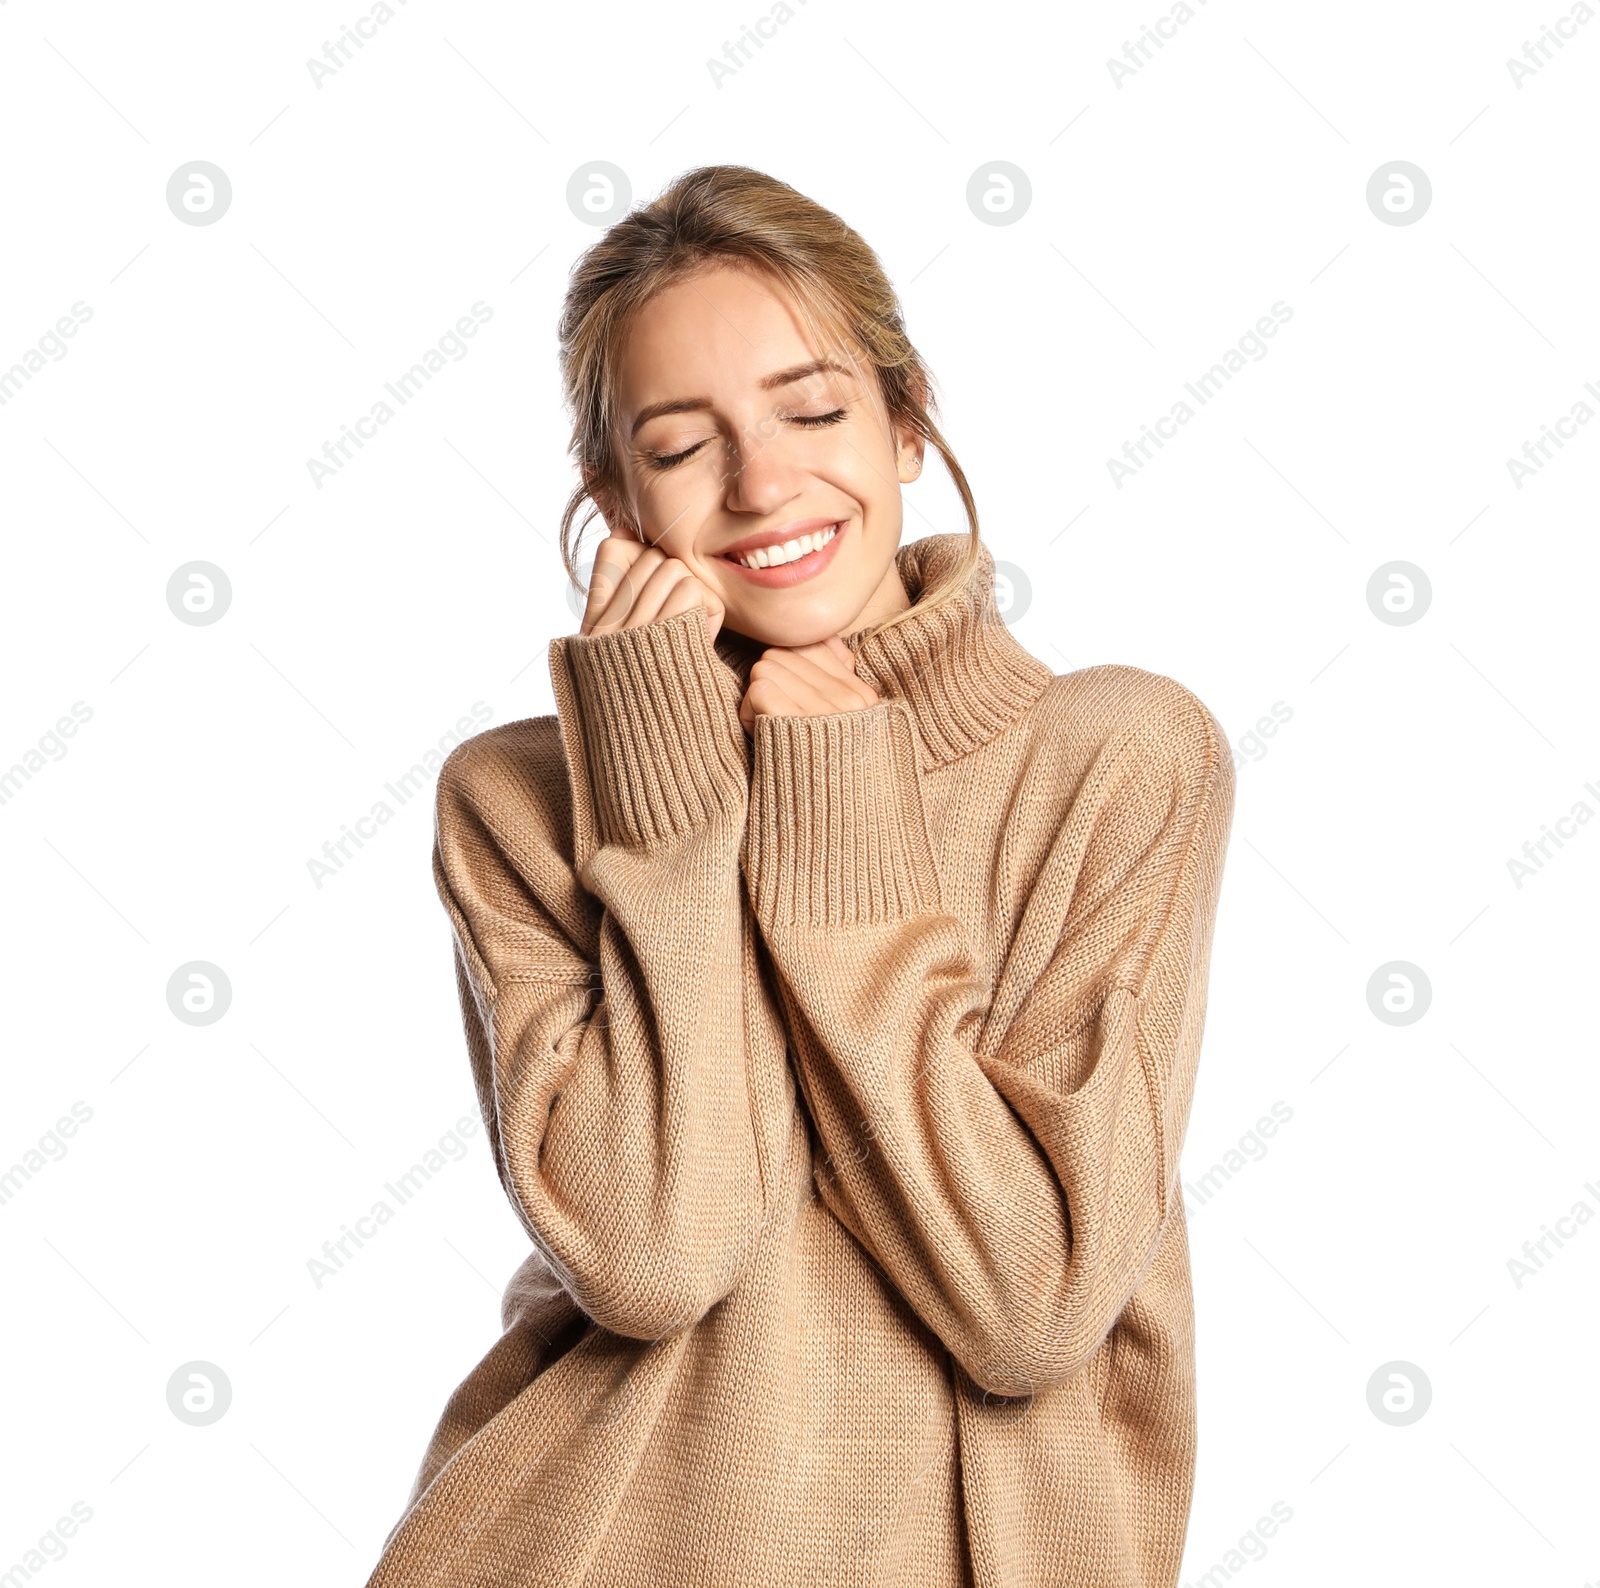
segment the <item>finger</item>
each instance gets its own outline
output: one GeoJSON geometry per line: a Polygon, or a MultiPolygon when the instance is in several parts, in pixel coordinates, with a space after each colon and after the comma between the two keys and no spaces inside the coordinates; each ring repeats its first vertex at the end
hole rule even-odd
{"type": "Polygon", "coordinates": [[[648,549],[643,543],[613,533],[603,538],[598,546],[591,569],[584,613],[580,625],[580,633],[588,632],[592,625],[608,607],[630,570],[648,549]]]}
{"type": "Polygon", "coordinates": [[[672,595],[686,583],[694,583],[693,576],[687,566],[679,559],[664,557],[639,586],[634,604],[623,626],[631,628],[655,622],[665,615],[665,606],[672,595]]]}
{"type": "Polygon", "coordinates": [[[678,580],[662,602],[656,617],[662,619],[678,615],[694,607],[705,605],[705,589],[698,579],[686,577],[678,580]]]}
{"type": "Polygon", "coordinates": [[[740,707],[740,717],[748,732],[754,735],[754,718],[760,715],[805,715],[799,702],[774,680],[768,678],[753,682],[747,690],[740,707]]]}
{"type": "Polygon", "coordinates": [[[796,704],[794,714],[825,715],[854,708],[849,699],[841,698],[847,686],[840,680],[791,652],[768,650],[751,669],[751,678],[767,684],[796,704]]]}
{"type": "Polygon", "coordinates": [[[822,709],[829,712],[863,708],[877,703],[879,695],[854,673],[841,673],[821,664],[812,653],[823,650],[820,646],[797,648],[769,648],[752,668],[752,676],[763,674],[778,677],[784,689],[792,695],[801,690],[827,703],[822,709]]]}
{"type": "Polygon", "coordinates": [[[816,653],[821,647],[798,649],[780,649],[768,653],[773,667],[782,671],[791,694],[798,687],[808,688],[832,703],[827,710],[836,711],[863,708],[877,703],[880,698],[876,690],[852,672],[837,671],[817,660],[816,653]]]}
{"type": "Polygon", "coordinates": [[[602,591],[601,610],[589,627],[588,632],[606,632],[626,626],[644,590],[657,569],[666,561],[665,554],[654,548],[642,547],[640,553],[627,567],[615,570],[614,582],[608,591],[602,591]]]}
{"type": "Polygon", "coordinates": [[[725,617],[725,608],[715,592],[703,581],[691,572],[687,572],[673,587],[656,615],[657,619],[668,618],[697,607],[704,613],[707,641],[714,641],[725,617]]]}
{"type": "Polygon", "coordinates": [[[805,658],[830,676],[846,682],[863,682],[855,671],[855,655],[839,636],[829,636],[824,640],[808,645],[784,648],[792,654],[805,658]]]}
{"type": "Polygon", "coordinates": [[[639,554],[647,548],[646,542],[636,536],[615,531],[609,531],[597,545],[596,561],[616,560],[626,564],[636,559],[639,554]]]}
{"type": "Polygon", "coordinates": [[[587,631],[606,613],[628,579],[630,572],[645,549],[642,544],[619,541],[614,545],[602,544],[591,570],[582,628],[587,631]]]}
{"type": "Polygon", "coordinates": [[[614,576],[632,565],[649,548],[643,541],[615,533],[611,533],[604,537],[598,545],[590,577],[603,572],[614,576]]]}

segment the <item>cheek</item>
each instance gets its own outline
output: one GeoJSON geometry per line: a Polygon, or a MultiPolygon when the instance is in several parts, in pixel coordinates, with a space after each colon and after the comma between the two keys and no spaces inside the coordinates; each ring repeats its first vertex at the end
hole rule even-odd
{"type": "Polygon", "coordinates": [[[815,473],[865,503],[881,503],[899,496],[894,455],[882,434],[864,427],[845,426],[821,433],[821,439],[815,438],[809,456],[815,473]]]}
{"type": "Polygon", "coordinates": [[[695,542],[704,527],[719,517],[726,492],[720,477],[721,465],[690,460],[673,470],[655,471],[644,465],[633,470],[632,485],[639,526],[645,539],[670,556],[681,558],[695,542]]]}

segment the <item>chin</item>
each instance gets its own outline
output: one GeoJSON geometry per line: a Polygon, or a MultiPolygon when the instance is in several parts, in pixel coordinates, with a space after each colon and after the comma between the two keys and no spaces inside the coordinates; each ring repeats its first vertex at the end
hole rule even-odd
{"type": "Polygon", "coordinates": [[[724,625],[764,646],[794,649],[821,642],[832,636],[841,635],[863,626],[859,620],[860,607],[819,612],[808,608],[806,612],[747,614],[726,610],[724,625]]]}

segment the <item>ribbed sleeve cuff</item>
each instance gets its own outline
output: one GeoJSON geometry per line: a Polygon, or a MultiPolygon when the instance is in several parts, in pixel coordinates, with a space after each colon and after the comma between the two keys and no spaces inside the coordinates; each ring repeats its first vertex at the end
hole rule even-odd
{"type": "Polygon", "coordinates": [[[600,842],[642,845],[684,834],[719,814],[742,815],[748,797],[749,752],[730,678],[706,635],[704,610],[695,608],[666,619],[596,635],[568,635],[551,642],[551,667],[568,666],[592,790],[600,842]]]}
{"type": "Polygon", "coordinates": [[[759,715],[755,720],[750,814],[745,839],[745,876],[757,918],[766,927],[804,925],[822,927],[895,921],[940,908],[939,884],[925,822],[912,722],[904,703],[889,699],[869,708],[819,716],[759,715]]]}

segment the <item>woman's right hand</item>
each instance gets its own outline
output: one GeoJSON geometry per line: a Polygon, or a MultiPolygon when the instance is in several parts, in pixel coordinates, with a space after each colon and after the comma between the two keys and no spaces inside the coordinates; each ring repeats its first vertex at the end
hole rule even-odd
{"type": "Polygon", "coordinates": [[[708,641],[715,639],[726,611],[719,596],[681,561],[644,542],[610,533],[600,543],[595,556],[580,634],[593,634],[640,626],[697,607],[704,609],[708,641]]]}

